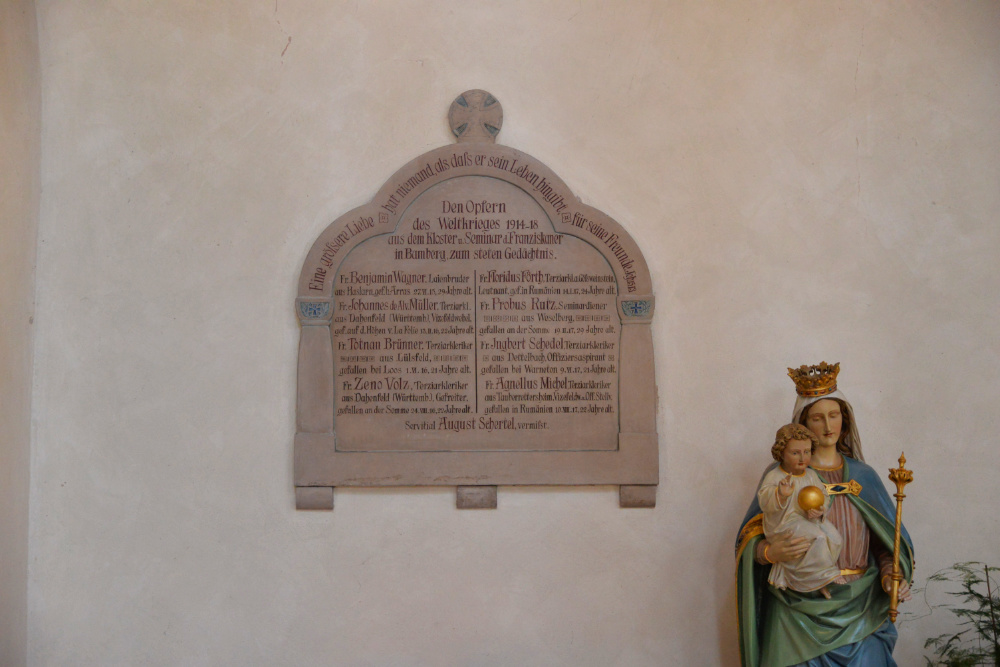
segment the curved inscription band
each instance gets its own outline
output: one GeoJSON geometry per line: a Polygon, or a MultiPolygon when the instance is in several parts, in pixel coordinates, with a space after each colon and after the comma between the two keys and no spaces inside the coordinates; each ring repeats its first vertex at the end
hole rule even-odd
{"type": "Polygon", "coordinates": [[[318,297],[331,298],[332,276],[344,257],[361,243],[375,236],[394,233],[407,207],[431,187],[461,176],[484,176],[506,182],[520,189],[535,200],[550,220],[555,232],[576,237],[591,245],[606,258],[617,276],[621,294],[647,295],[652,293],[651,279],[645,260],[636,243],[622,226],[604,213],[579,201],[560,178],[546,166],[528,154],[502,145],[477,143],[445,146],[421,155],[396,172],[377,193],[373,201],[338,218],[322,232],[308,254],[300,277],[298,293],[301,298],[318,297]]]}
{"type": "Polygon", "coordinates": [[[619,485],[621,506],[653,507],[659,477],[655,376],[650,325],[654,309],[650,274],[637,244],[617,221],[580,201],[550,169],[526,153],[493,143],[503,115],[498,102],[485,91],[468,91],[455,100],[449,120],[460,143],[426,152],[397,171],[368,203],[338,218],[319,235],[306,257],[299,280],[295,311],[302,326],[299,351],[294,475],[300,509],[333,509],[332,486],[459,486],[459,507],[496,507],[496,485],[619,485]]]}

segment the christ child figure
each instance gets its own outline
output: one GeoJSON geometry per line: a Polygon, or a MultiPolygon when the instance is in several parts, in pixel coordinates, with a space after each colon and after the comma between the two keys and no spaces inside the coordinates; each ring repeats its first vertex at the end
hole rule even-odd
{"type": "Polygon", "coordinates": [[[767,539],[779,533],[809,539],[811,543],[807,551],[799,560],[772,564],[768,582],[780,590],[787,588],[800,592],[817,591],[827,598],[831,597],[827,585],[831,583],[841,584],[845,581],[836,563],[842,546],[842,538],[836,527],[823,519],[830,502],[823,483],[815,471],[810,468],[811,457],[817,442],[817,436],[800,424],[788,424],[778,430],[771,452],[778,465],[766,473],[758,492],[758,500],[763,513],[763,527],[767,539]]]}

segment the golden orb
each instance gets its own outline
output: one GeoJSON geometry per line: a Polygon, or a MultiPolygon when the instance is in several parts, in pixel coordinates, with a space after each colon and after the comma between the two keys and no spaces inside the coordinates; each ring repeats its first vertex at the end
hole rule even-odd
{"type": "Polygon", "coordinates": [[[823,507],[825,500],[823,492],[819,487],[810,485],[802,488],[798,496],[798,502],[803,511],[809,512],[809,510],[816,509],[823,507]]]}

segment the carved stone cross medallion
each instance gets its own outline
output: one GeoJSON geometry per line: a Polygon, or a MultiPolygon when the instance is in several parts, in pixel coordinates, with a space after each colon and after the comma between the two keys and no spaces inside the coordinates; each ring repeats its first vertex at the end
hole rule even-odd
{"type": "Polygon", "coordinates": [[[487,142],[494,143],[502,125],[503,119],[502,107],[496,98],[486,91],[477,89],[467,91],[457,97],[452,104],[449,110],[449,124],[454,134],[459,142],[487,142]]]}

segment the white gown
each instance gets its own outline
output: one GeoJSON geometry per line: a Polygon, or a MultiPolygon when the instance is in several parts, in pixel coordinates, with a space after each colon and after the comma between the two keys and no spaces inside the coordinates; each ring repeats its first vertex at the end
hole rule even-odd
{"type": "MultiPolygon", "coordinates": [[[[763,525],[766,538],[781,533],[790,533],[792,537],[804,537],[812,542],[806,553],[799,560],[777,563],[772,566],[768,583],[780,589],[790,588],[800,592],[816,591],[840,576],[837,560],[842,547],[842,536],[833,524],[825,520],[810,521],[798,504],[798,494],[806,486],[816,486],[823,491],[824,485],[814,470],[808,469],[801,475],[792,475],[793,494],[784,500],[777,495],[778,483],[788,475],[779,466],[766,474],[758,492],[758,500],[763,513],[763,525]]],[[[823,507],[828,509],[830,501],[824,489],[825,502],[823,507]]]]}

